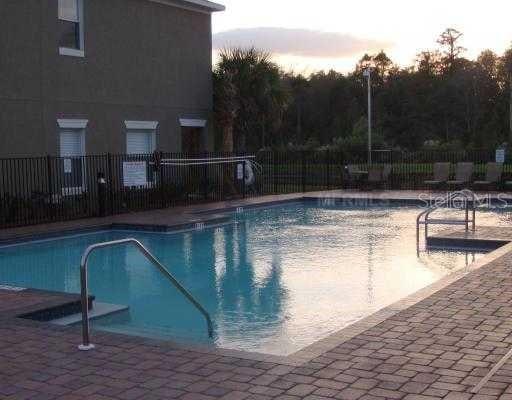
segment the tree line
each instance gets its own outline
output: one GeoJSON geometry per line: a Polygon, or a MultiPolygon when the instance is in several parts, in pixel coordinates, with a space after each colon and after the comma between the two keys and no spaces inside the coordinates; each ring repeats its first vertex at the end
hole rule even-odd
{"type": "Polygon", "coordinates": [[[340,149],[348,151],[364,151],[367,144],[367,103],[366,80],[362,72],[369,67],[372,71],[374,146],[381,149],[413,150],[428,149],[484,149],[512,143],[512,45],[502,56],[486,49],[474,61],[464,57],[466,49],[460,45],[462,33],[450,27],[439,36],[437,49],[419,52],[413,65],[399,68],[383,50],[377,54],[365,54],[350,73],[344,74],[332,70],[317,72],[307,76],[281,70],[268,53],[254,49],[224,49],[213,72],[214,88],[214,116],[218,148],[224,151],[255,151],[266,148],[285,149],[340,149]]]}

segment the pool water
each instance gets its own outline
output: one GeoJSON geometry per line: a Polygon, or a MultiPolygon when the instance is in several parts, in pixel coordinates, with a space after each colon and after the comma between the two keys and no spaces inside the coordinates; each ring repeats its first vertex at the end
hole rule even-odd
{"type": "MultiPolygon", "coordinates": [[[[0,284],[68,292],[79,293],[79,262],[84,249],[90,244],[129,237],[138,239],[165,264],[177,278],[205,307],[212,316],[215,332],[213,340],[208,338],[204,319],[133,246],[124,246],[99,250],[90,257],[89,280],[90,291],[98,301],[129,306],[129,310],[93,321],[93,330],[98,329],[159,338],[214,344],[220,347],[282,355],[288,355],[364,317],[413,293],[452,272],[466,267],[484,253],[432,251],[416,256],[415,220],[419,211],[417,207],[377,207],[363,208],[335,206],[325,207],[310,202],[288,204],[277,207],[248,210],[241,214],[233,214],[231,223],[199,231],[160,233],[109,231],[78,235],[0,248],[0,284]]],[[[506,224],[510,222],[508,213],[487,212],[478,214],[480,224],[506,224]]]]}

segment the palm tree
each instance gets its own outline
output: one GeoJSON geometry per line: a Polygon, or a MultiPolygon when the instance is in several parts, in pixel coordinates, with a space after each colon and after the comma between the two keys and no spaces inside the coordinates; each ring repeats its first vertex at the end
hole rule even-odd
{"type": "Polygon", "coordinates": [[[279,126],[287,100],[287,94],[284,88],[279,67],[271,61],[270,55],[252,48],[248,49],[235,48],[224,50],[220,53],[220,59],[214,70],[214,108],[217,125],[222,132],[223,151],[233,151],[234,149],[246,151],[248,139],[253,148],[258,138],[251,134],[257,130],[261,132],[259,146],[264,146],[268,129],[275,130],[279,126]],[[232,137],[235,130],[238,137],[232,137]]]}
{"type": "Polygon", "coordinates": [[[233,133],[235,120],[239,109],[237,89],[233,83],[232,73],[226,71],[215,71],[213,79],[214,91],[214,112],[217,126],[222,130],[222,151],[230,153],[234,151],[234,146],[233,133]]]}

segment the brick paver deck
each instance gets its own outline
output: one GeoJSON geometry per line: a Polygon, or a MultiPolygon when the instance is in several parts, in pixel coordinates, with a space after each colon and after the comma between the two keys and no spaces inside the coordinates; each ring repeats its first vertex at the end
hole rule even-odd
{"type": "Polygon", "coordinates": [[[77,328],[58,328],[42,323],[11,318],[2,319],[0,329],[0,399],[168,399],[173,398],[206,400],[215,398],[232,399],[277,399],[289,400],[304,398],[315,400],[328,398],[347,399],[406,399],[410,400],[447,399],[512,399],[512,365],[508,364],[475,396],[469,391],[512,345],[512,280],[511,274],[512,254],[508,254],[473,272],[417,304],[399,313],[301,366],[293,366],[224,355],[220,352],[190,350],[169,343],[95,332],[93,341],[98,345],[95,351],[84,353],[75,349],[80,337],[77,328]]]}
{"type": "Polygon", "coordinates": [[[68,306],[80,310],[80,296],[71,294],[43,291],[30,289],[20,291],[2,290],[0,287],[0,318],[5,318],[20,315],[24,315],[45,310],[57,310],[62,307],[68,306]]]}
{"type": "MultiPolygon", "coordinates": [[[[76,347],[80,340],[79,328],[64,328],[12,317],[19,293],[0,296],[0,364],[0,399],[81,399],[100,400],[157,399],[212,400],[218,398],[229,400],[302,399],[319,400],[332,398],[351,400],[396,399],[419,400],[450,399],[472,399],[477,400],[512,399],[512,364],[508,363],[476,395],[469,391],[512,346],[512,252],[509,252],[417,303],[333,347],[302,365],[290,365],[285,361],[270,361],[228,351],[186,348],[171,343],[94,331],[93,340],[98,347],[92,352],[79,352],[76,347]]],[[[24,300],[32,306],[39,301],[34,294],[24,300]]]]}

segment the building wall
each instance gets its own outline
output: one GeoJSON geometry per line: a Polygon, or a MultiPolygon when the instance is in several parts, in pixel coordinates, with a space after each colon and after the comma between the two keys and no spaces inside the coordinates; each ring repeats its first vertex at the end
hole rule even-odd
{"type": "MultiPolygon", "coordinates": [[[[123,153],[126,147],[124,120],[158,120],[157,149],[164,151],[179,151],[181,147],[180,117],[210,118],[212,103],[211,58],[211,15],[143,0],[84,0],[85,58],[58,55],[58,37],[57,0],[1,0],[0,6],[0,157],[58,154],[58,137],[57,118],[81,118],[89,120],[86,136],[86,154],[123,153]]],[[[205,129],[205,140],[211,142],[205,129]]]]}

